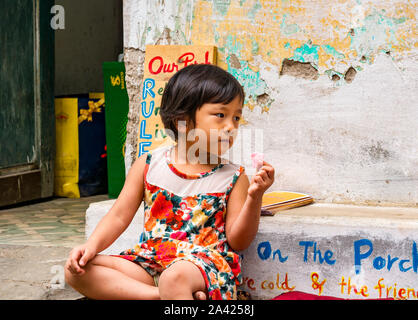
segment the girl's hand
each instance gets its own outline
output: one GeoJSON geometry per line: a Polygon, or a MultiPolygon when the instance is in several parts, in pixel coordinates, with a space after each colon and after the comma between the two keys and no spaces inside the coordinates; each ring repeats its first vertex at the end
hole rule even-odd
{"type": "Polygon", "coordinates": [[[90,246],[86,243],[76,247],[72,249],[70,253],[65,266],[71,273],[80,275],[84,274],[85,270],[83,269],[91,259],[95,257],[97,253],[95,249],[90,246]]]}
{"type": "Polygon", "coordinates": [[[249,196],[255,199],[262,197],[265,191],[273,184],[274,180],[274,169],[271,165],[264,161],[263,160],[263,165],[259,171],[252,177],[248,191],[248,196],[249,196]]]}

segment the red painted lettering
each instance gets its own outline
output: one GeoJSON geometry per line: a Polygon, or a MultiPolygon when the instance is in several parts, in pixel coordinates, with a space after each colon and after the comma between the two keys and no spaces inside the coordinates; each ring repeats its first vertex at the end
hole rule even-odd
{"type": "Polygon", "coordinates": [[[184,63],[184,67],[185,67],[191,62],[194,60],[195,56],[192,52],[188,52],[180,56],[178,60],[180,63],[184,63]]]}
{"type": "Polygon", "coordinates": [[[150,60],[148,68],[150,73],[153,74],[159,74],[161,71],[163,67],[163,58],[159,56],[156,56],[150,60]],[[158,60],[159,61],[159,65],[158,69],[154,70],[153,67],[154,62],[158,60]]]}
{"type": "Polygon", "coordinates": [[[252,278],[244,277],[243,276],[243,280],[244,286],[246,283],[248,287],[252,290],[256,290],[255,286],[254,288],[254,283],[255,283],[253,279],[252,278]]]}
{"type": "Polygon", "coordinates": [[[252,290],[256,290],[256,288],[254,286],[254,281],[253,279],[249,279],[248,284],[247,282],[248,287],[252,290]]]}
{"type": "Polygon", "coordinates": [[[177,72],[178,70],[178,65],[174,63],[172,63],[170,69],[170,64],[164,64],[163,71],[165,73],[170,73],[174,71],[175,68],[177,72]]]}
{"type": "MultiPolygon", "coordinates": [[[[170,63],[166,64],[161,56],[154,56],[150,61],[148,65],[148,69],[151,74],[155,75],[161,73],[161,72],[166,73],[171,73],[179,71],[179,65],[174,62],[170,64],[170,63]]],[[[181,67],[185,67],[191,64],[198,64],[199,62],[195,60],[195,54],[191,52],[186,52],[178,58],[177,62],[180,64],[185,64],[181,67]]],[[[205,51],[204,64],[211,64],[209,61],[209,51],[205,51]]]]}

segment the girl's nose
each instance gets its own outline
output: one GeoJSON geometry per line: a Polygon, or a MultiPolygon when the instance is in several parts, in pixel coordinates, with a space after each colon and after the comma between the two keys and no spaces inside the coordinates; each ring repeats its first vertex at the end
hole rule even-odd
{"type": "Polygon", "coordinates": [[[226,121],[224,128],[224,132],[225,131],[229,133],[232,132],[235,128],[235,126],[232,120],[228,120],[230,121],[226,121]]]}

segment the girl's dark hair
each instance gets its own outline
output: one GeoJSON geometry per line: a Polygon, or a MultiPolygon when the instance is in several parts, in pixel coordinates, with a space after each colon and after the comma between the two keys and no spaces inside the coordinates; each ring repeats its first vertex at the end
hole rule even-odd
{"type": "Polygon", "coordinates": [[[181,69],[172,76],[165,87],[160,108],[160,115],[163,123],[166,129],[170,129],[174,134],[176,142],[178,138],[178,132],[176,124],[176,120],[185,120],[187,116],[195,123],[195,113],[204,103],[217,103],[228,104],[238,96],[243,104],[245,95],[242,87],[238,81],[229,73],[221,68],[214,65],[206,64],[194,64],[181,69]]]}

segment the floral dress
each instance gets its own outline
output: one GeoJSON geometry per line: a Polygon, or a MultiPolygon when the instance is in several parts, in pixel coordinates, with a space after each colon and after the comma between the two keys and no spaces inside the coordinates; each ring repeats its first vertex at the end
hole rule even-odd
{"type": "Polygon", "coordinates": [[[152,155],[148,152],[144,174],[144,229],[139,243],[133,248],[124,251],[117,256],[139,263],[152,277],[159,273],[174,263],[180,260],[186,260],[195,264],[200,270],[204,278],[210,299],[223,299],[228,300],[237,298],[237,292],[236,288],[242,281],[240,262],[240,256],[230,248],[225,235],[225,222],[226,206],[230,192],[244,168],[231,163],[221,164],[209,171],[197,174],[185,174],[176,169],[171,162],[170,155],[173,147],[162,147],[153,151],[152,155]]]}

